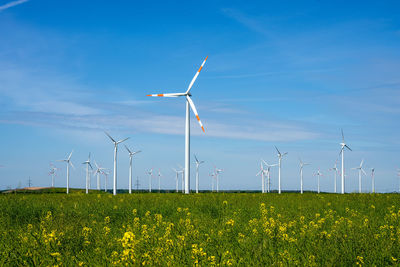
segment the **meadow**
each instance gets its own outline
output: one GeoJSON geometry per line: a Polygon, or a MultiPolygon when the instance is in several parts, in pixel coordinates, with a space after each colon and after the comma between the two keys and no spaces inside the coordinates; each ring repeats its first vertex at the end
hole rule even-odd
{"type": "Polygon", "coordinates": [[[234,266],[303,265],[312,266],[375,265],[379,266],[398,265],[400,260],[400,194],[348,194],[344,195],[307,193],[302,195],[293,193],[273,194],[249,193],[208,193],[185,195],[173,193],[166,194],[150,193],[112,195],[94,192],[88,195],[76,192],[69,195],[57,193],[49,194],[0,194],[0,266],[33,265],[53,266],[134,265],[190,266],[234,266]]]}

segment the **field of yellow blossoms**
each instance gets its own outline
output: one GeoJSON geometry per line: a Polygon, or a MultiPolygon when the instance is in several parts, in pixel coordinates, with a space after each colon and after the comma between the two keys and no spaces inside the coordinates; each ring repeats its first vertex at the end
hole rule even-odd
{"type": "Polygon", "coordinates": [[[173,266],[219,266],[256,265],[260,266],[283,265],[329,266],[334,265],[374,265],[378,266],[399,265],[400,259],[400,194],[349,194],[343,195],[307,193],[303,195],[291,193],[277,194],[243,193],[208,193],[187,195],[175,194],[121,194],[116,196],[92,193],[88,195],[82,194],[0,194],[0,266],[33,265],[49,266],[146,265],[173,266]]]}

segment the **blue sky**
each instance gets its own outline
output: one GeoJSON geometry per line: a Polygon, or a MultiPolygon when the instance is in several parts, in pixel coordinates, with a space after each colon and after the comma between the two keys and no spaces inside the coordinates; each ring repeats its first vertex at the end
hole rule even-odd
{"type": "MultiPolygon", "coordinates": [[[[163,174],[162,188],[174,188],[174,175],[171,168],[184,163],[184,120],[185,104],[183,99],[154,99],[144,96],[150,93],[163,93],[184,91],[205,57],[209,58],[192,90],[193,98],[206,130],[204,135],[192,116],[192,152],[206,162],[201,168],[201,189],[209,189],[211,185],[210,173],[214,164],[225,170],[219,181],[222,189],[260,189],[260,179],[254,175],[259,171],[260,157],[272,163],[277,161],[274,145],[290,154],[283,160],[282,189],[299,190],[298,156],[312,164],[305,169],[305,188],[316,190],[317,179],[312,175],[319,167],[325,176],[321,178],[321,189],[328,192],[333,190],[333,174],[327,171],[339,156],[341,138],[340,129],[344,129],[346,141],[354,151],[346,153],[347,191],[356,191],[358,184],[357,172],[350,170],[364,158],[367,174],[372,166],[376,169],[377,190],[382,192],[397,191],[400,144],[398,137],[400,113],[400,21],[398,1],[336,1],[332,2],[312,1],[216,1],[115,1],[111,2],[24,0],[16,1],[0,0],[0,127],[2,134],[0,160],[0,189],[26,184],[30,176],[36,186],[50,186],[49,162],[61,159],[74,148],[72,160],[77,168],[71,175],[71,186],[85,187],[83,164],[89,152],[101,166],[112,168],[113,146],[102,131],[107,130],[116,138],[131,137],[126,145],[144,151],[134,159],[134,177],[139,177],[142,188],[147,188],[146,170],[150,168],[160,169],[163,174]]],[[[119,188],[126,188],[128,183],[128,154],[121,146],[119,152],[119,188]]],[[[58,174],[56,185],[65,187],[65,165],[56,164],[63,169],[58,174]]],[[[369,192],[371,177],[363,177],[363,190],[369,192]]],[[[272,171],[272,188],[277,188],[277,170],[272,171]]]]}

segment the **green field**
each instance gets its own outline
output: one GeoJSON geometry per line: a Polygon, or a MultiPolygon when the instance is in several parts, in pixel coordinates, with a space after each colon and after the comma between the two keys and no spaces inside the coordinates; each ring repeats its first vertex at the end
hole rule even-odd
{"type": "Polygon", "coordinates": [[[206,193],[195,195],[145,193],[128,195],[90,194],[74,193],[69,195],[51,193],[47,194],[0,194],[0,266],[33,265],[65,265],[69,266],[104,265],[144,265],[181,266],[198,265],[203,266],[224,265],[305,265],[309,266],[354,265],[397,265],[400,260],[400,194],[348,194],[344,195],[307,193],[303,195],[291,193],[277,194],[243,193],[206,193]]]}

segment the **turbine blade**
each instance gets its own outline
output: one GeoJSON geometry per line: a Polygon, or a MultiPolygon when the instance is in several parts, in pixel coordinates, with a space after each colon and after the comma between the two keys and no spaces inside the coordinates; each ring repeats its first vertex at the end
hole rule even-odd
{"type": "Polygon", "coordinates": [[[275,146],[276,149],[279,155],[281,155],[281,154],[277,147],[275,146]]]}
{"type": "Polygon", "coordinates": [[[139,151],[134,152],[132,155],[139,154],[137,153],[143,152],[139,150],[139,151]]]}
{"type": "Polygon", "coordinates": [[[208,57],[208,55],[203,62],[201,66],[197,72],[196,73],[189,85],[188,89],[187,89],[186,93],[187,95],[190,91],[194,83],[203,67],[208,57]]]}
{"type": "Polygon", "coordinates": [[[69,163],[74,170],[75,168],[75,167],[70,160],[69,162],[68,160],[68,165],[69,163]]]}
{"type": "Polygon", "coordinates": [[[349,147],[350,146],[345,145],[345,147],[351,151],[353,150],[349,147]]]}
{"type": "Polygon", "coordinates": [[[132,153],[126,145],[124,145],[129,154],[133,154],[132,153]]]}
{"type": "Polygon", "coordinates": [[[364,160],[363,158],[360,164],[360,168],[363,166],[364,160]]]}
{"type": "Polygon", "coordinates": [[[343,129],[341,129],[342,138],[343,144],[344,142],[344,138],[343,129]]]}
{"type": "Polygon", "coordinates": [[[72,150],[68,157],[68,159],[69,161],[72,155],[73,151],[73,150],[72,150]]]}
{"type": "Polygon", "coordinates": [[[365,171],[363,170],[365,169],[361,169],[361,171],[365,174],[363,175],[367,175],[365,171]]]}
{"type": "Polygon", "coordinates": [[[186,94],[180,93],[169,93],[165,94],[150,94],[145,96],[158,97],[177,97],[185,95],[186,94]]]}
{"type": "Polygon", "coordinates": [[[116,143],[116,142],[108,133],[104,131],[105,134],[110,138],[112,142],[116,143]]]}
{"type": "Polygon", "coordinates": [[[191,108],[195,115],[199,123],[201,128],[202,128],[202,129],[205,134],[205,131],[202,123],[199,116],[198,115],[197,109],[196,108],[193,102],[189,96],[186,96],[187,100],[189,103],[191,107],[191,108]]]}
{"type": "Polygon", "coordinates": [[[119,144],[129,139],[131,137],[127,137],[129,138],[126,138],[117,142],[117,144],[119,144]]]}
{"type": "Polygon", "coordinates": [[[194,155],[195,159],[196,162],[199,163],[199,161],[196,156],[197,155],[194,155]]]}

